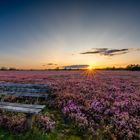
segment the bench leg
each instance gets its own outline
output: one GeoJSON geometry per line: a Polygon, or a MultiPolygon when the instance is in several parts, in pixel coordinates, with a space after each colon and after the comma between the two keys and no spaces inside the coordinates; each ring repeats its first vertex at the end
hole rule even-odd
{"type": "Polygon", "coordinates": [[[1,98],[1,102],[4,102],[4,96],[2,94],[1,98]]]}
{"type": "Polygon", "coordinates": [[[38,96],[37,99],[35,103],[36,104],[38,104],[39,100],[38,96]]]}
{"type": "Polygon", "coordinates": [[[27,127],[28,129],[32,129],[33,120],[34,118],[34,114],[26,114],[27,120],[27,127]]]}

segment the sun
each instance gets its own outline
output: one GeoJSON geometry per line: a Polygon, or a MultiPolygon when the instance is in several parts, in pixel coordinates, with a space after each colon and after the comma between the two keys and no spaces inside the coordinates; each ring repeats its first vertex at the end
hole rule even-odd
{"type": "Polygon", "coordinates": [[[88,68],[88,70],[93,70],[93,66],[90,65],[88,68]]]}
{"type": "Polygon", "coordinates": [[[96,71],[93,67],[93,65],[89,65],[86,70],[85,72],[84,70],[84,76],[87,78],[91,78],[89,79],[93,78],[96,72],[96,71]]]}

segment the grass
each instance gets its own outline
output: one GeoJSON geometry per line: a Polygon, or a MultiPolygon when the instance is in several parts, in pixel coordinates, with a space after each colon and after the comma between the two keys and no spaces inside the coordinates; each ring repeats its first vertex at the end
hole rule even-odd
{"type": "Polygon", "coordinates": [[[1,128],[0,131],[0,140],[82,140],[86,139],[87,140],[91,140],[88,136],[86,137],[82,137],[83,133],[81,134],[80,135],[77,128],[73,123],[69,122],[66,123],[63,118],[62,113],[57,110],[49,108],[46,108],[43,113],[49,116],[53,117],[57,124],[55,130],[51,131],[53,132],[46,133],[39,129],[35,126],[33,126],[33,129],[29,131],[19,134],[15,134],[6,130],[5,130],[1,128]]]}

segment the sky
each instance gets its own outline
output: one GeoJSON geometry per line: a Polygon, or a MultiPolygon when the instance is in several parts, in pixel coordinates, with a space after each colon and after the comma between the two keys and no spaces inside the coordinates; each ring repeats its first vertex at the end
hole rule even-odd
{"type": "Polygon", "coordinates": [[[73,66],[84,67],[87,65],[91,65],[96,68],[109,67],[115,66],[118,67],[123,67],[129,64],[140,64],[140,0],[58,0],[1,0],[0,3],[0,66],[21,68],[24,69],[42,69],[66,66],[73,66]]]}

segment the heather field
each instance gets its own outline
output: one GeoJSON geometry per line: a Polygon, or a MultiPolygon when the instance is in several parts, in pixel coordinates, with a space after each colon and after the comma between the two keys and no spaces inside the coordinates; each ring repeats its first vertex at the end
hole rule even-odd
{"type": "MultiPolygon", "coordinates": [[[[39,100],[40,104],[46,104],[45,110],[35,118],[34,125],[33,129],[29,131],[26,130],[26,119],[25,115],[20,113],[16,113],[0,112],[0,140],[14,140],[18,139],[23,140],[31,139],[38,140],[62,140],[60,139],[69,140],[102,140],[107,139],[114,140],[133,139],[140,140],[140,72],[128,71],[105,71],[87,70],[85,71],[0,71],[0,83],[25,83],[48,84],[50,88],[49,92],[49,96],[47,100],[39,100]]],[[[33,103],[36,101],[31,98],[29,99],[6,96],[7,97],[2,97],[5,101],[16,102],[29,103],[33,103]]]]}

